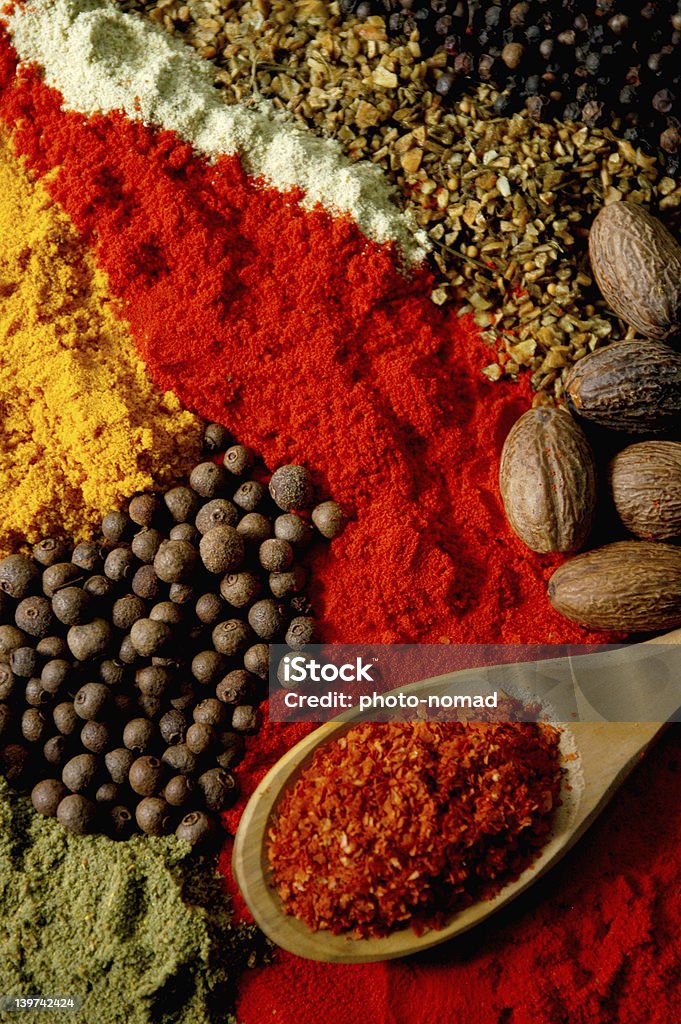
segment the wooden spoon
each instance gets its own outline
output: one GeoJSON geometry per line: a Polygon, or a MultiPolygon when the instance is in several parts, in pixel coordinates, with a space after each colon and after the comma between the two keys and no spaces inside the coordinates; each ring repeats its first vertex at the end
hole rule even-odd
{"type": "MultiPolygon", "coordinates": [[[[520,877],[506,885],[493,899],[479,902],[454,914],[443,928],[417,937],[409,927],[382,938],[354,939],[324,931],[312,932],[304,923],[283,912],[281,901],[269,882],[270,873],[266,849],[267,831],[279,800],[309,764],[317,747],[347,732],[356,722],[359,714],[352,712],[341,719],[321,726],[284,755],[258,786],[245,808],[235,839],[232,862],[234,877],[257,924],[274,943],[299,956],[330,963],[357,963],[387,960],[422,951],[458,936],[510,902],[552,867],[574,845],[592,823],[665,725],[665,721],[645,722],[581,721],[568,725],[578,753],[582,785],[563,791],[564,809],[557,817],[552,836],[532,865],[520,877]]],[[[655,687],[651,692],[653,709],[665,720],[673,715],[681,704],[681,689],[674,683],[662,699],[655,700],[655,687]]],[[[422,681],[402,688],[402,692],[435,692],[441,688],[451,692],[459,672],[439,679],[422,681]]],[[[648,643],[680,644],[681,629],[629,649],[643,654],[648,643]]],[[[646,660],[639,663],[639,678],[643,689],[654,673],[655,659],[649,659],[646,677],[646,660]]],[[[581,717],[599,718],[585,697],[579,700],[581,717]]],[[[618,652],[597,656],[615,658],[618,652]]],[[[518,666],[502,666],[505,672],[518,666]]]]}

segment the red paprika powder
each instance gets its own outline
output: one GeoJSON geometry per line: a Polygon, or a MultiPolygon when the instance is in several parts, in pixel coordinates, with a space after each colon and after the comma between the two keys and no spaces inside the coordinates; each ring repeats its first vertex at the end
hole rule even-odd
{"type": "MultiPolygon", "coordinates": [[[[17,76],[13,53],[5,43],[0,54],[0,116],[26,159],[87,238],[121,301],[139,347],[157,384],[174,390],[188,407],[229,426],[269,462],[305,461],[319,490],[341,501],[354,518],[342,538],[315,558],[316,602],[328,639],[343,641],[576,641],[590,637],[551,612],[544,589],[555,560],[527,553],[504,526],[496,484],[498,452],[507,430],[530,400],[526,386],[490,385],[478,372],[485,355],[471,325],[430,305],[425,270],[407,281],[395,267],[394,252],[367,242],[352,224],[298,207],[295,197],[259,187],[247,179],[235,157],[208,167],[170,133],[157,134],[120,116],[84,118],[61,110],[61,98],[30,69],[17,76]]],[[[672,856],[681,835],[679,775],[672,768],[679,740],[671,733],[581,850],[518,905],[461,943],[417,962],[349,968],[310,964],[287,956],[245,979],[240,1009],[242,1024],[329,1022],[385,1024],[402,1021],[525,1024],[670,1022],[681,1018],[677,972],[681,870],[672,856]]],[[[269,725],[252,742],[241,776],[247,791],[301,729],[269,725]]]]}

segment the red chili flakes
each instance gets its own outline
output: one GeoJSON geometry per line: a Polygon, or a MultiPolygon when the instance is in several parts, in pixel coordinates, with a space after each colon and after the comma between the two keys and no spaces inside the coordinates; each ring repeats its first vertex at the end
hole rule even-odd
{"type": "Polygon", "coordinates": [[[311,764],[284,797],[269,835],[269,856],[273,883],[287,912],[304,921],[312,930],[325,929],[358,937],[382,936],[410,924],[417,933],[442,926],[447,915],[478,900],[490,898],[506,883],[519,875],[533,860],[549,835],[561,783],[559,730],[539,723],[460,722],[360,723],[341,738],[317,749],[311,764]]]}

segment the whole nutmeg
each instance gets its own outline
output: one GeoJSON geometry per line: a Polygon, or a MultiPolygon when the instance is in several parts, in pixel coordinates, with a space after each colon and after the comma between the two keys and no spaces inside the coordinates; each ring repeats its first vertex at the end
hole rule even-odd
{"type": "Polygon", "coordinates": [[[614,312],[645,337],[664,341],[681,332],[681,246],[662,223],[642,206],[628,202],[616,202],[602,208],[593,222],[589,237],[589,254],[596,281],[604,297],[614,312]]]}
{"type": "Polygon", "coordinates": [[[626,529],[637,536],[645,539],[664,540],[681,536],[681,443],[673,441],[645,441],[629,446],[613,457],[608,468],[608,481],[615,510],[626,529]]]}
{"type": "Polygon", "coordinates": [[[549,407],[540,407],[528,411],[517,421],[505,441],[500,461],[499,482],[504,509],[511,528],[529,548],[540,553],[574,551],[583,545],[590,533],[596,505],[597,489],[595,460],[589,443],[582,429],[565,410],[549,407]]]}
{"type": "Polygon", "coordinates": [[[553,574],[549,582],[548,591],[552,606],[565,617],[590,629],[623,631],[629,633],[669,630],[681,626],[681,548],[668,544],[645,541],[623,541],[610,544],[578,556],[561,565],[553,574]]]}

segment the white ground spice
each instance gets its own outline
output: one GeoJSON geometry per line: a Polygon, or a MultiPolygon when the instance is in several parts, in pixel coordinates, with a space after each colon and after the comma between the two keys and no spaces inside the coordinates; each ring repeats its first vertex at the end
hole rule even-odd
{"type": "Polygon", "coordinates": [[[105,0],[36,0],[25,7],[16,7],[6,21],[16,50],[23,62],[35,62],[44,69],[46,81],[64,96],[64,107],[85,114],[123,111],[130,119],[173,131],[211,161],[221,154],[239,154],[248,173],[285,192],[295,187],[305,192],[304,205],[309,208],[319,203],[332,213],[349,215],[367,237],[379,243],[396,242],[409,263],[422,262],[429,246],[425,233],[417,230],[409,215],[399,211],[392,198],[392,189],[379,169],[368,163],[352,164],[335,141],[318,138],[273,108],[267,101],[226,106],[213,85],[213,69],[179,41],[138,16],[124,13],[105,0]]]}

